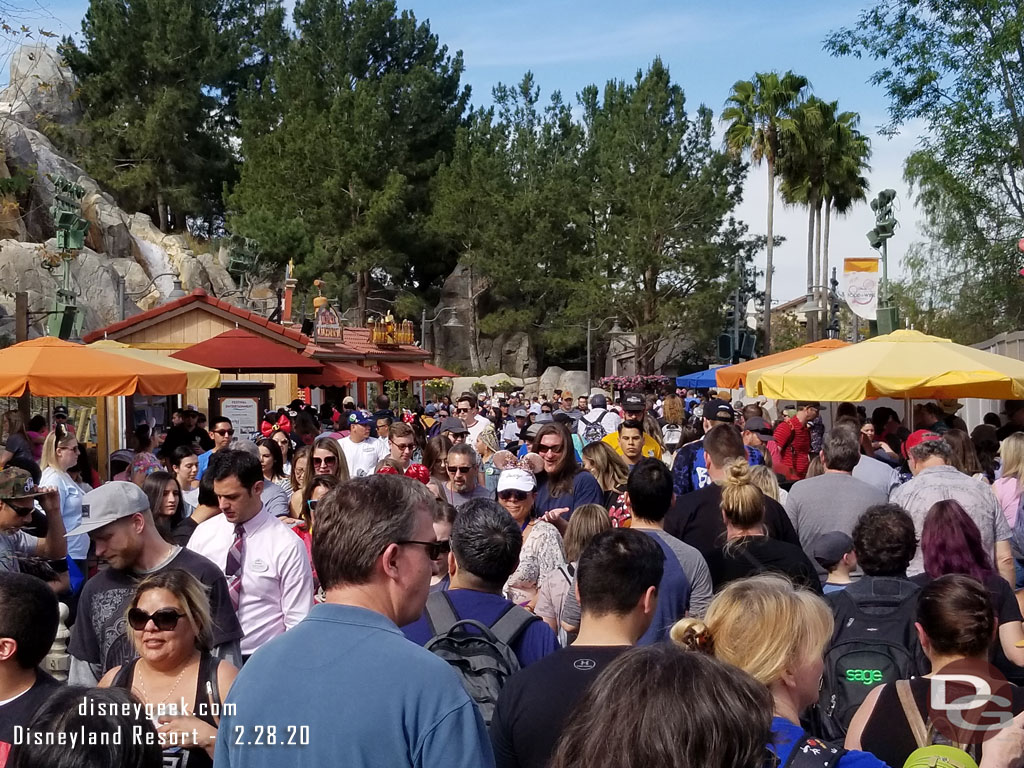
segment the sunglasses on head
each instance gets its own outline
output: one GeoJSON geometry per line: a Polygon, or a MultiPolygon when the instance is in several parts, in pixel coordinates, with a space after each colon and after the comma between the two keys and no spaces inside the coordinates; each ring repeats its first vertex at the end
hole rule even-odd
{"type": "Polygon", "coordinates": [[[506,501],[514,500],[520,502],[525,501],[529,495],[527,492],[519,490],[506,490],[498,493],[499,499],[506,501]]]}
{"type": "Polygon", "coordinates": [[[448,465],[447,468],[450,473],[467,474],[471,472],[472,468],[468,466],[454,466],[448,465]]]}
{"type": "Polygon", "coordinates": [[[186,615],[171,608],[160,609],[151,614],[147,613],[138,608],[131,608],[128,613],[128,623],[134,630],[143,631],[151,619],[159,631],[171,631],[177,626],[179,619],[186,615]]]}
{"type": "Polygon", "coordinates": [[[313,457],[313,465],[328,465],[337,463],[337,457],[333,456],[326,457],[313,457]]]}
{"type": "Polygon", "coordinates": [[[419,545],[425,547],[429,560],[436,560],[448,554],[451,550],[450,540],[429,542],[410,540],[396,542],[395,543],[399,545],[419,545]]]}

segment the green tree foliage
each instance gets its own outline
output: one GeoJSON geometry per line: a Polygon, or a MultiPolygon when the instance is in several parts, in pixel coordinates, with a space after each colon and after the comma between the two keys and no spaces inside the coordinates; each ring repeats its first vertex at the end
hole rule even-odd
{"type": "Polygon", "coordinates": [[[79,98],[85,114],[75,141],[69,132],[57,138],[126,209],[148,211],[164,230],[183,230],[190,221],[210,233],[223,213],[223,187],[235,178],[229,131],[237,115],[235,93],[239,77],[255,77],[265,56],[257,46],[272,45],[276,30],[280,30],[284,14],[276,0],[257,4],[252,0],[91,0],[82,25],[82,46],[65,37],[60,49],[79,82],[79,98]]]}
{"type": "Polygon", "coordinates": [[[773,289],[774,207],[776,184],[776,165],[781,149],[781,133],[791,126],[791,113],[802,100],[810,86],[806,78],[789,71],[781,75],[776,72],[756,73],[751,80],[735,82],[721,118],[729,123],[725,136],[725,144],[734,155],[749,153],[754,164],[759,166],[763,159],[767,167],[768,194],[767,215],[764,317],[763,322],[766,352],[770,352],[774,348],[771,328],[773,289]]]}
{"type": "Polygon", "coordinates": [[[429,186],[440,165],[450,156],[470,91],[460,85],[462,54],[451,56],[425,23],[419,23],[409,11],[398,14],[391,0],[302,0],[295,7],[295,30],[266,80],[258,84],[243,98],[241,132],[242,173],[229,201],[233,229],[260,242],[263,253],[281,263],[294,259],[300,281],[322,276],[333,289],[347,281],[355,285],[359,315],[363,319],[372,285],[433,283],[453,265],[427,233],[425,224],[431,209],[429,186]]]}
{"type": "Polygon", "coordinates": [[[459,135],[453,162],[438,175],[434,225],[490,288],[492,304],[480,303],[481,328],[490,332],[539,330],[533,334],[548,351],[561,351],[583,342],[587,319],[615,315],[638,335],[635,350],[638,371],[651,372],[661,349],[679,337],[705,347],[720,329],[726,300],[735,283],[734,263],[746,263],[763,242],[747,238],[745,228],[728,218],[738,201],[745,168],[739,160],[713,148],[712,112],[703,107],[688,115],[682,89],[672,82],[667,68],[658,60],[631,82],[610,81],[602,91],[590,85],[579,96],[583,119],[578,122],[556,92],[545,109],[538,108],[539,92],[529,73],[515,90],[500,86],[495,92],[496,110],[475,113],[459,135]]]}
{"type": "Polygon", "coordinates": [[[1007,0],[885,0],[862,12],[856,26],[833,33],[825,45],[835,55],[869,56],[881,63],[872,81],[885,88],[890,100],[890,133],[914,119],[925,122],[928,130],[905,165],[905,176],[914,186],[929,242],[910,249],[906,261],[909,277],[899,291],[904,313],[962,342],[976,342],[1001,331],[1020,327],[1024,290],[1016,271],[1022,265],[1015,244],[1024,229],[1024,114],[1024,6],[1007,0]]]}

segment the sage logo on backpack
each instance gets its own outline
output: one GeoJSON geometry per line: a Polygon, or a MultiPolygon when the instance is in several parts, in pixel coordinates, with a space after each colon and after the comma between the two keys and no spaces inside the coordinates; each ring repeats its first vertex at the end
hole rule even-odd
{"type": "Polygon", "coordinates": [[[932,675],[928,705],[929,718],[936,731],[952,744],[979,744],[993,737],[1013,720],[1012,687],[1000,671],[983,660],[961,659],[948,664],[932,675]]]}
{"type": "Polygon", "coordinates": [[[881,670],[877,669],[848,669],[846,672],[846,679],[851,682],[857,682],[862,683],[867,686],[873,686],[883,681],[883,674],[881,670]]]}

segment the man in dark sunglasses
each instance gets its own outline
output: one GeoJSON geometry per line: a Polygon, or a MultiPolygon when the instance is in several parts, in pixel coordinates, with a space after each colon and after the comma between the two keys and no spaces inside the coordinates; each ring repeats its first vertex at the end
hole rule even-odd
{"type": "Polygon", "coordinates": [[[63,561],[67,553],[63,520],[61,516],[59,493],[56,489],[37,487],[28,471],[13,466],[0,471],[0,571],[19,572],[17,556],[23,555],[63,561]],[[34,505],[37,498],[47,518],[47,536],[41,539],[21,530],[31,522],[34,505]]]}
{"type": "Polygon", "coordinates": [[[208,433],[213,441],[213,447],[198,457],[197,481],[201,479],[209,464],[210,459],[214,454],[228,449],[235,433],[232,423],[227,417],[216,417],[208,433]]]}
{"type": "Polygon", "coordinates": [[[448,453],[446,470],[448,475],[448,481],[444,486],[444,499],[453,506],[458,507],[472,499],[479,498],[493,499],[495,494],[479,483],[479,459],[474,449],[465,443],[460,443],[453,446],[448,453]]]}

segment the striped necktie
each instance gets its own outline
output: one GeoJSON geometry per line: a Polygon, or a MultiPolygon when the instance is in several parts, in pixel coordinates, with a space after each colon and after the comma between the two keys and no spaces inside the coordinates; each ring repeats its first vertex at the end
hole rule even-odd
{"type": "Polygon", "coordinates": [[[244,557],[244,537],[245,533],[243,524],[236,524],[233,542],[228,551],[225,572],[232,604],[237,612],[242,586],[242,565],[244,557]]]}

